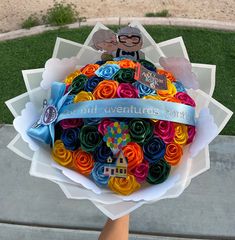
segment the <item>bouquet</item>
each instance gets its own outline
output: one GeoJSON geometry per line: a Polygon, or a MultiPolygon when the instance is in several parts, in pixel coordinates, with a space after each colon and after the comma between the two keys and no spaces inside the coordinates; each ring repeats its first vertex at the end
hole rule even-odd
{"type": "Polygon", "coordinates": [[[57,39],[53,57],[46,62],[44,69],[28,70],[23,73],[28,93],[7,102],[9,108],[15,116],[14,125],[19,134],[8,146],[13,150],[32,161],[30,172],[31,175],[48,179],[57,183],[69,198],[90,200],[109,217],[114,219],[130,212],[145,203],[150,203],[161,199],[179,196],[188,185],[191,179],[209,168],[208,145],[218,134],[232,115],[230,111],[211,98],[214,86],[214,66],[204,66],[190,63],[181,38],[176,39],[157,45],[140,24],[133,22],[128,26],[119,30],[117,34],[100,24],[95,26],[84,45],[61,39],[57,39]],[[164,51],[169,54],[167,47],[178,54],[173,57],[165,57],[164,51]],[[209,75],[203,74],[206,67],[212,79],[204,79],[209,75]],[[23,143],[24,151],[18,146],[23,143]],[[67,53],[74,53],[67,57],[67,53]]]}

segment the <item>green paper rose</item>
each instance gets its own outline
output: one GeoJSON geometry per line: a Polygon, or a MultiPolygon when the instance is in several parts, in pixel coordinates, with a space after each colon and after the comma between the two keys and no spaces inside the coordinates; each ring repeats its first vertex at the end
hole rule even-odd
{"type": "Polygon", "coordinates": [[[156,67],[154,66],[155,65],[150,62],[144,59],[141,59],[137,61],[139,62],[139,63],[147,69],[151,71],[156,72],[156,67]]]}
{"type": "Polygon", "coordinates": [[[94,152],[97,147],[101,142],[102,138],[102,135],[98,132],[98,128],[96,126],[92,126],[86,125],[82,127],[80,133],[80,142],[82,150],[86,151],[87,152],[94,152]]]}
{"type": "Polygon", "coordinates": [[[129,123],[128,125],[129,133],[133,142],[142,143],[145,141],[146,141],[152,136],[153,132],[153,127],[152,123],[148,120],[142,119],[132,119],[129,123]]]}
{"type": "Polygon", "coordinates": [[[74,94],[75,95],[81,91],[82,90],[84,90],[84,86],[88,78],[86,75],[82,74],[78,76],[73,80],[73,81],[69,88],[69,91],[71,91],[70,94],[74,94]]]}
{"type": "Polygon", "coordinates": [[[170,171],[171,167],[164,159],[160,159],[157,163],[151,164],[149,166],[149,170],[148,174],[147,179],[146,179],[148,183],[153,184],[159,184],[163,182],[168,178],[170,171]]]}
{"type": "Polygon", "coordinates": [[[134,73],[135,75],[134,69],[128,68],[121,68],[123,69],[119,69],[117,73],[115,74],[113,78],[120,83],[131,83],[135,82],[134,77],[134,73]]]}

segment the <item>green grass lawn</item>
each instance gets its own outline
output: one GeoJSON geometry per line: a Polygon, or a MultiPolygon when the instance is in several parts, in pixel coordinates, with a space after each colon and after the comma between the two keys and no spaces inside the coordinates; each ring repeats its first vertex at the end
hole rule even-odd
{"type": "MultiPolygon", "coordinates": [[[[235,65],[235,32],[227,32],[202,29],[197,29],[178,27],[146,26],[146,29],[157,43],[159,42],[180,36],[183,37],[191,62],[217,65],[216,82],[216,87],[213,97],[220,102],[233,111],[235,111],[235,73],[234,69],[235,65]]],[[[12,123],[13,117],[3,102],[26,91],[21,73],[21,70],[39,68],[43,67],[46,60],[51,57],[56,37],[61,37],[81,43],[83,43],[88,35],[92,28],[88,27],[81,27],[83,28],[73,30],[63,29],[48,32],[38,35],[19,39],[0,42],[0,54],[1,58],[0,71],[0,79],[1,83],[0,94],[1,103],[0,108],[0,124],[12,123]]],[[[228,135],[235,135],[235,117],[232,118],[222,133],[228,135]]],[[[112,28],[116,30],[117,26],[112,28]]]]}

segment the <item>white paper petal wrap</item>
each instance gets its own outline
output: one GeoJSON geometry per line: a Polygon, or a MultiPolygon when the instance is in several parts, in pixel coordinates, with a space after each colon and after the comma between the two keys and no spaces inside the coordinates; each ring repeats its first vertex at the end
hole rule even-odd
{"type": "Polygon", "coordinates": [[[197,89],[199,88],[199,84],[197,80],[196,74],[192,72],[192,67],[190,63],[186,58],[176,57],[171,57],[167,58],[161,57],[159,60],[160,65],[166,70],[171,72],[176,77],[177,81],[179,81],[187,88],[197,89]]]}
{"type": "MultiPolygon", "coordinates": [[[[92,44],[91,39],[94,32],[101,28],[108,29],[103,25],[98,23],[94,28],[83,45],[66,39],[57,38],[53,53],[53,58],[48,61],[44,69],[23,70],[23,75],[26,87],[28,92],[7,101],[6,104],[16,119],[14,121],[14,126],[19,133],[7,146],[17,154],[26,159],[32,161],[30,170],[30,174],[33,176],[47,179],[58,184],[67,197],[73,199],[88,199],[107,216],[112,219],[118,218],[133,211],[144,204],[154,202],[162,199],[178,197],[190,183],[193,178],[209,169],[210,165],[208,145],[219,133],[224,127],[232,115],[231,111],[215,100],[211,97],[213,93],[215,85],[215,66],[211,65],[192,63],[192,72],[188,71],[188,75],[192,74],[196,76],[199,83],[200,89],[195,91],[189,89],[188,94],[196,101],[196,114],[198,118],[197,123],[198,130],[195,140],[191,146],[184,150],[184,154],[180,165],[172,171],[168,179],[162,184],[143,188],[129,196],[120,196],[115,194],[107,189],[102,189],[97,186],[89,179],[79,174],[58,165],[51,159],[49,147],[42,146],[28,138],[25,133],[29,124],[33,124],[38,117],[37,109],[40,109],[43,99],[48,97],[49,91],[43,90],[40,85],[46,89],[50,89],[50,84],[55,78],[61,82],[67,74],[75,69],[75,65],[79,67],[100,59],[101,53],[91,48],[92,44]],[[212,126],[209,132],[206,125],[212,126]],[[22,121],[28,124],[23,127],[22,121]],[[25,117],[29,119],[27,123],[25,117]]],[[[147,60],[151,61],[159,68],[159,58],[164,57],[189,58],[182,38],[180,37],[157,44],[139,23],[133,22],[129,25],[139,28],[143,36],[144,42],[143,51],[147,60]]]]}
{"type": "Polygon", "coordinates": [[[40,84],[43,89],[50,89],[51,85],[54,81],[62,82],[65,78],[68,75],[72,72],[75,71],[78,60],[76,57],[72,57],[70,58],[62,58],[64,59],[53,58],[49,59],[45,64],[45,69],[42,75],[43,80],[41,82],[41,84],[40,84]]]}

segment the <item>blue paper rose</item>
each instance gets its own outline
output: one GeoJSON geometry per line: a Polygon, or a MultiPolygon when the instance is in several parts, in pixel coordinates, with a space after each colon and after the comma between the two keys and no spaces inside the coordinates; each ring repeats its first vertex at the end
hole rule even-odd
{"type": "Polygon", "coordinates": [[[103,65],[99,68],[99,69],[95,71],[95,74],[99,77],[106,79],[112,79],[112,78],[116,72],[120,69],[120,66],[116,64],[105,64],[103,65]]]}
{"type": "Polygon", "coordinates": [[[164,157],[166,148],[166,145],[162,139],[158,137],[154,136],[153,136],[146,142],[143,145],[144,158],[150,163],[155,163],[160,160],[160,159],[164,157]]]}
{"type": "Polygon", "coordinates": [[[109,176],[105,176],[104,173],[104,164],[98,162],[96,163],[95,164],[91,173],[92,178],[93,178],[97,185],[102,186],[100,187],[105,186],[108,184],[109,176]]]}
{"type": "Polygon", "coordinates": [[[68,128],[70,129],[65,129],[62,133],[61,138],[62,142],[63,142],[66,149],[74,151],[74,150],[78,149],[80,145],[79,136],[80,131],[79,128],[68,128]]]}
{"type": "Polygon", "coordinates": [[[132,84],[136,89],[137,87],[138,91],[139,97],[143,97],[149,95],[156,95],[156,91],[145,85],[137,81],[132,84]]]}
{"type": "Polygon", "coordinates": [[[111,156],[112,158],[113,154],[111,150],[106,144],[104,141],[99,147],[98,146],[95,152],[94,151],[94,156],[93,156],[95,161],[98,162],[102,163],[106,163],[107,158],[110,156],[111,156]]]}
{"type": "Polygon", "coordinates": [[[85,91],[89,92],[93,92],[93,91],[98,84],[100,82],[104,79],[96,76],[92,76],[94,77],[89,78],[85,84],[84,87],[85,91]]]}
{"type": "Polygon", "coordinates": [[[185,89],[183,84],[181,82],[175,81],[177,82],[173,82],[173,83],[177,90],[177,92],[186,92],[186,89],[185,89]]]}

